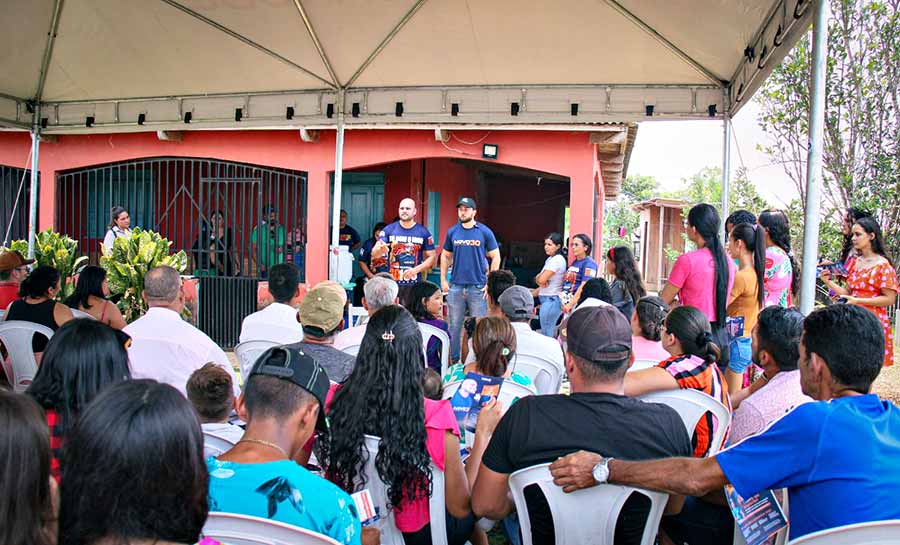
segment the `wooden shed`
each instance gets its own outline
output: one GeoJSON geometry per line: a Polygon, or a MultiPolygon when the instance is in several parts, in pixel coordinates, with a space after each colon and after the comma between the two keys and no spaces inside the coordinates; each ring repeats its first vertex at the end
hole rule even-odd
{"type": "Polygon", "coordinates": [[[640,222],[638,230],[640,242],[638,250],[642,276],[647,290],[657,292],[662,290],[674,263],[666,258],[666,247],[679,254],[683,253],[685,248],[685,229],[683,224],[684,210],[688,203],[678,199],[657,198],[636,204],[633,208],[640,213],[640,222]]]}

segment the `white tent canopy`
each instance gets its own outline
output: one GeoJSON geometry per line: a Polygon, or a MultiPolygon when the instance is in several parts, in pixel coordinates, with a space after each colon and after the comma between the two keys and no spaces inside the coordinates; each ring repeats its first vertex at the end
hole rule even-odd
{"type": "MultiPolygon", "coordinates": [[[[335,215],[339,207],[344,127],[473,127],[590,130],[597,124],[652,119],[724,118],[723,207],[728,190],[728,118],[740,109],[817,15],[817,30],[821,30],[827,6],[820,0],[360,0],[6,0],[0,34],[0,126],[33,132],[32,165],[38,165],[39,133],[81,133],[228,128],[336,128],[335,215]]],[[[822,85],[817,85],[811,113],[810,186],[807,219],[817,214],[820,168],[822,85]]],[[[812,270],[804,269],[804,307],[812,298],[812,270]]],[[[817,35],[816,72],[824,67],[824,41],[817,35]]],[[[807,221],[806,243],[817,243],[817,221],[807,221]]],[[[36,220],[36,202],[33,198],[31,214],[32,239],[36,220]]],[[[336,245],[338,222],[335,216],[333,237],[336,245]]],[[[33,168],[32,187],[36,190],[37,176],[33,168]]]]}

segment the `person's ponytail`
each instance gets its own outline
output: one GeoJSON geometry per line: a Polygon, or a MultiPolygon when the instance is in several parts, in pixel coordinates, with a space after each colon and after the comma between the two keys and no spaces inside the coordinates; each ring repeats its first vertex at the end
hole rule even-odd
{"type": "Polygon", "coordinates": [[[473,348],[476,356],[477,366],[482,373],[489,376],[502,377],[507,372],[508,366],[516,351],[516,334],[510,323],[506,318],[494,317],[485,317],[478,321],[473,337],[473,348]]]}
{"type": "Polygon", "coordinates": [[[666,317],[666,326],[667,332],[673,334],[679,342],[684,353],[700,357],[710,364],[720,361],[722,357],[722,349],[715,341],[711,331],[710,323],[704,313],[695,307],[683,305],[672,309],[666,317]]]}

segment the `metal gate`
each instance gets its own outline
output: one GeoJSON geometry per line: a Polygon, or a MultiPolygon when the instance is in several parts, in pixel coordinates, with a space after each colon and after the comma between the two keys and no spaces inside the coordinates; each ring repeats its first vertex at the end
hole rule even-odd
{"type": "Polygon", "coordinates": [[[131,225],[156,231],[173,242],[173,251],[184,250],[189,256],[188,273],[200,277],[198,326],[225,349],[237,344],[242,317],[256,310],[258,280],[266,279],[268,266],[287,261],[296,263],[304,275],[306,232],[306,176],[304,172],[208,159],[182,158],[151,158],[62,172],[57,177],[57,228],[79,242],[80,249],[94,263],[99,261],[102,240],[109,226],[111,206],[122,205],[131,213],[131,225]]]}
{"type": "Polygon", "coordinates": [[[9,241],[28,238],[28,223],[30,200],[30,182],[31,170],[0,165],[0,245],[8,245],[9,241]]]}

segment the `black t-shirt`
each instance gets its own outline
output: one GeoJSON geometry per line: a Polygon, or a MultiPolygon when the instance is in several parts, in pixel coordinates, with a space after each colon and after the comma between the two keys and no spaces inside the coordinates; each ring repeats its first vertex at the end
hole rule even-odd
{"type": "MultiPolygon", "coordinates": [[[[574,393],[570,395],[529,396],[518,400],[501,419],[484,454],[482,463],[492,471],[507,474],[538,464],[553,462],[558,458],[580,450],[584,450],[624,460],[643,460],[692,455],[691,442],[680,416],[670,407],[612,394],[598,393],[574,393]]],[[[627,501],[617,521],[615,545],[638,544],[649,509],[649,500],[644,495],[633,495],[627,501]]],[[[525,490],[534,544],[554,543],[552,521],[545,499],[536,486],[525,490]]]]}

